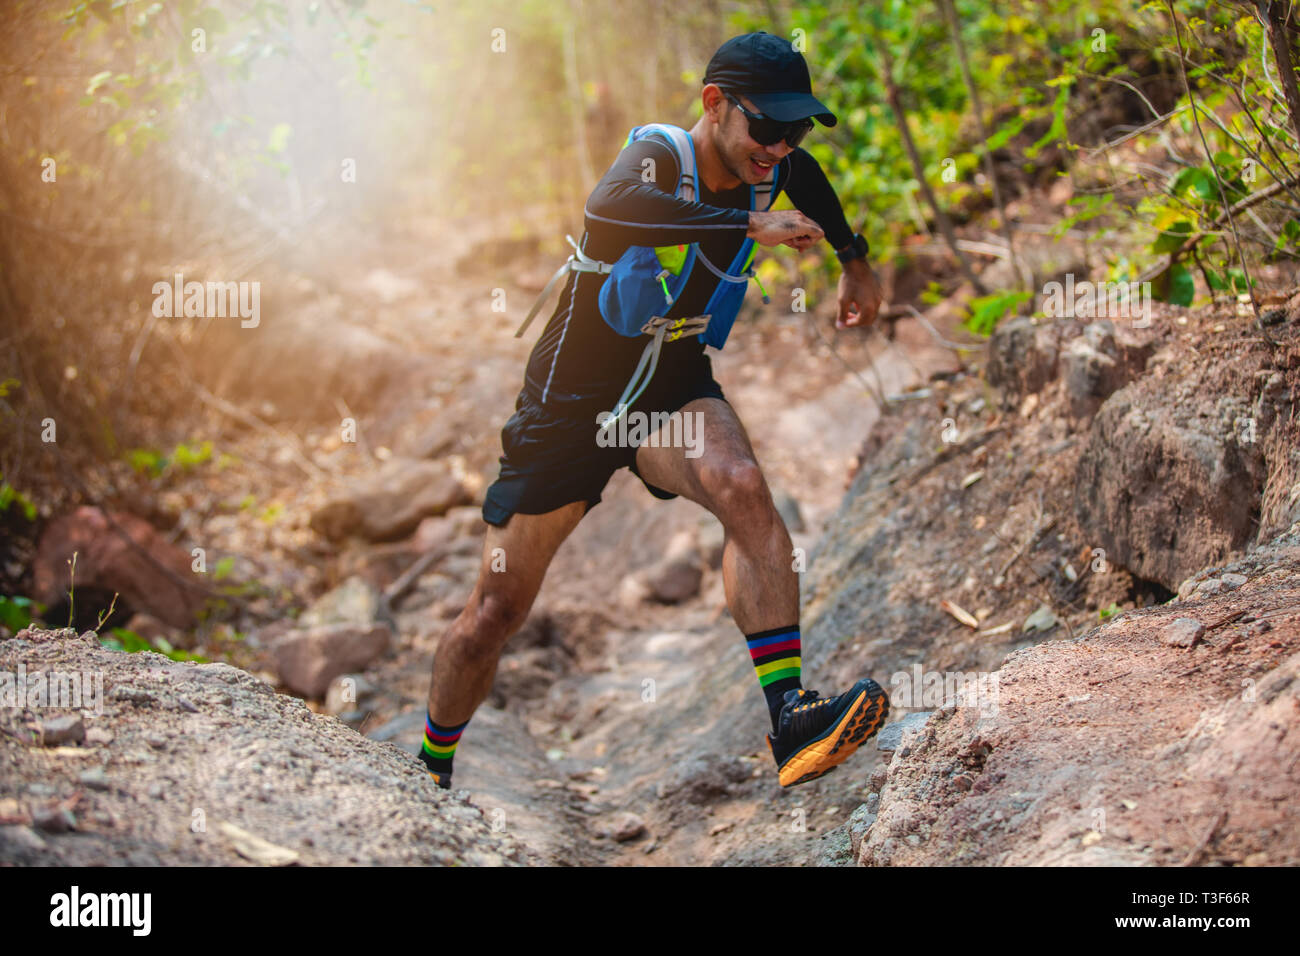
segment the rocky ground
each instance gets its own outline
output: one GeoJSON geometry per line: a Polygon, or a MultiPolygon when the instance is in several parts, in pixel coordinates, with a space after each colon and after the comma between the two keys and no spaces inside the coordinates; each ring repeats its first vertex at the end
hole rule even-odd
{"type": "Polygon", "coordinates": [[[94,632],[28,630],[0,644],[0,671],[15,678],[6,689],[11,697],[26,691],[23,704],[0,707],[4,776],[0,799],[0,859],[11,863],[53,865],[306,865],[328,863],[482,865],[531,862],[536,859],[504,828],[496,828],[460,795],[435,795],[427,774],[393,746],[364,739],[332,717],[313,714],[302,702],[227,664],[178,663],[155,653],[124,654],[101,647],[94,632]]]}
{"type": "MultiPolygon", "coordinates": [[[[718,523],[688,501],[658,502],[624,471],[558,554],[529,622],[507,647],[492,695],[463,736],[452,795],[428,787],[416,762],[430,659],[473,584],[484,529],[478,513],[530,343],[511,333],[549,269],[544,256],[530,275],[490,264],[469,276],[423,257],[419,222],[393,244],[357,248],[358,270],[299,291],[311,307],[263,317],[264,337],[227,346],[248,359],[221,363],[202,408],[216,452],[208,462],[140,477],[123,465],[87,479],[102,494],[97,511],[45,516],[26,584],[64,621],[65,551],[78,550],[79,631],[118,595],[113,624],[234,667],[112,651],[72,632],[33,631],[0,644],[0,671],[62,664],[104,673],[105,712],[76,719],[65,710],[0,709],[0,859],[16,862],[412,862],[661,865],[1294,861],[1294,821],[1275,798],[1295,771],[1294,720],[1293,525],[1300,517],[1294,412],[1300,308],[1282,292],[1266,301],[1275,349],[1232,307],[1157,308],[1151,328],[1082,320],[1007,323],[982,353],[954,353],[911,316],[898,321],[895,339],[841,332],[830,351],[828,302],[806,315],[769,313],[737,329],[714,371],[743,420],[808,567],[803,579],[806,684],[831,693],[867,673],[890,688],[899,725],[832,775],[784,792],[765,746],[763,701],[722,595],[718,523]],[[971,675],[997,687],[996,711],[910,687],[913,675],[971,675]],[[512,296],[509,318],[489,310],[494,287],[512,296]],[[882,415],[870,393],[895,396],[882,415]],[[240,397],[238,415],[214,396],[240,397]]],[[[954,337],[961,292],[927,312],[939,335],[954,337]]]]}
{"type": "Polygon", "coordinates": [[[995,706],[945,705],[905,732],[888,766],[876,771],[867,803],[849,829],[853,856],[865,865],[1296,865],[1300,860],[1296,807],[1300,742],[1296,730],[1300,706],[1300,533],[1300,528],[1201,579],[1219,584],[1212,595],[1128,612],[1076,639],[1048,643],[1014,652],[998,668],[995,706]]]}

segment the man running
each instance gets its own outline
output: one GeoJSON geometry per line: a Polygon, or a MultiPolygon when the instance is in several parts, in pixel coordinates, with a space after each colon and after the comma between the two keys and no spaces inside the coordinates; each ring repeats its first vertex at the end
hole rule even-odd
{"type": "MultiPolygon", "coordinates": [[[[556,549],[595,503],[614,471],[628,466],[657,498],[688,497],[716,515],[725,530],[722,570],[728,607],[748,646],[770,714],[772,731],[767,738],[784,788],[831,771],[880,728],[889,708],[886,694],[867,677],[844,693],[826,698],[801,686],[798,574],[792,570],[792,544],[741,423],[725,399],[698,335],[663,343],[656,373],[634,406],[643,412],[702,414],[702,445],[693,450],[665,440],[618,448],[596,440],[598,415],[612,411],[645,346],[646,336],[628,337],[611,330],[598,312],[597,296],[606,274],[572,271],[529,360],[514,414],[501,432],[503,451],[499,476],[486,493],[482,516],[488,524],[479,578],[466,606],[441,639],[433,664],[422,758],[438,785],[449,789],[456,746],[473,713],[490,691],[503,645],[524,623],[556,549]],[[493,554],[507,555],[505,571],[493,571],[493,554]]],[[[653,136],[627,144],[587,200],[582,251],[587,257],[614,263],[628,247],[698,243],[699,253],[725,269],[748,236],[763,246],[787,245],[803,251],[826,237],[844,265],[839,282],[837,326],[870,326],[878,313],[882,293],[866,258],[866,242],[850,230],[837,197],[816,160],[797,145],[816,120],[833,127],[837,118],[812,95],[807,64],[786,40],[761,31],[731,39],[714,54],[703,77],[702,116],[690,131],[697,161],[697,203],[677,198],[678,166],[673,149],[653,136]],[[784,190],[799,211],[750,211],[750,187],[768,177],[776,165],[776,191],[784,190]]],[[[695,267],[667,315],[671,318],[700,315],[719,280],[710,270],[695,267]]]]}

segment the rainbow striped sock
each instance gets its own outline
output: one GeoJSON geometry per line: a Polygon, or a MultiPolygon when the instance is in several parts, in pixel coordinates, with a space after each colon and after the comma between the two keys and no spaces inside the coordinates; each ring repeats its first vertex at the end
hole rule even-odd
{"type": "Polygon", "coordinates": [[[774,732],[777,728],[777,722],[786,691],[801,688],[801,645],[800,628],[798,624],[746,635],[747,645],[768,705],[774,732]]]}
{"type": "Polygon", "coordinates": [[[431,715],[426,710],[426,726],[420,756],[436,783],[441,787],[449,790],[454,756],[460,737],[469,721],[453,726],[441,726],[432,721],[431,715]]]}

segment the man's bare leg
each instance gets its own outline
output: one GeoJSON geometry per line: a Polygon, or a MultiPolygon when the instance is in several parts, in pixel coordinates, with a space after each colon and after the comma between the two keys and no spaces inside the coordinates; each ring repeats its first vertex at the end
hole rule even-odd
{"type": "Polygon", "coordinates": [[[586,502],[575,502],[543,515],[514,514],[503,528],[488,526],[478,580],[466,605],[439,642],[432,670],[428,700],[429,714],[438,725],[451,726],[467,722],[490,691],[502,650],[507,640],[524,624],[554,554],[585,514],[586,502]]]}
{"type": "Polygon", "coordinates": [[[877,683],[865,677],[846,692],[828,698],[801,688],[794,702],[786,699],[801,682],[798,629],[798,579],[792,565],[792,544],[756,461],[743,427],[728,404],[713,397],[688,402],[682,413],[703,412],[703,454],[688,458],[684,447],[663,446],[664,430],[659,431],[659,448],[644,444],[637,450],[637,469],[648,482],[698,502],[719,518],[725,529],[723,572],[728,605],[747,642],[768,706],[774,730],[767,741],[777,766],[779,782],[784,788],[815,779],[834,769],[881,727],[888,713],[888,697],[877,683]]]}
{"type": "Polygon", "coordinates": [[[727,604],[738,627],[745,635],[787,626],[799,621],[798,575],[793,569],[792,542],[756,459],[744,428],[729,404],[717,398],[700,398],[682,407],[682,414],[703,413],[702,456],[687,458],[684,447],[664,447],[662,443],[672,437],[661,429],[658,448],[643,444],[636,453],[637,468],[644,479],[660,488],[677,493],[705,507],[721,521],[725,534],[722,567],[727,604]]]}

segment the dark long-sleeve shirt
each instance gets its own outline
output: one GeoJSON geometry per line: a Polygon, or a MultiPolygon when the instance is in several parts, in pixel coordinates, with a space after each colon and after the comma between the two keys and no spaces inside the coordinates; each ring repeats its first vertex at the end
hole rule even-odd
{"type": "MultiPolygon", "coordinates": [[[[589,196],[585,210],[585,230],[580,246],[586,255],[612,264],[631,246],[659,246],[696,243],[711,263],[724,271],[737,254],[749,228],[749,187],[746,183],[715,193],[697,176],[698,202],[686,202],[673,193],[679,172],[673,151],[658,138],[646,138],[626,146],[589,196]],[[643,160],[654,159],[656,175],[651,183],[643,181],[643,160]]],[[[550,319],[529,357],[524,388],[535,400],[561,411],[568,407],[585,412],[611,409],[633,372],[649,338],[621,336],[610,328],[600,316],[597,297],[605,276],[571,271],[550,319]]],[[[847,245],[853,238],[837,196],[814,157],[798,147],[778,164],[774,191],[787,193],[795,207],[819,224],[834,249],[847,245]]],[[[707,362],[699,336],[690,336],[663,345],[654,382],[695,373],[707,362]]],[[[683,290],[666,314],[670,317],[701,315],[719,280],[704,264],[697,263],[683,290]]]]}

